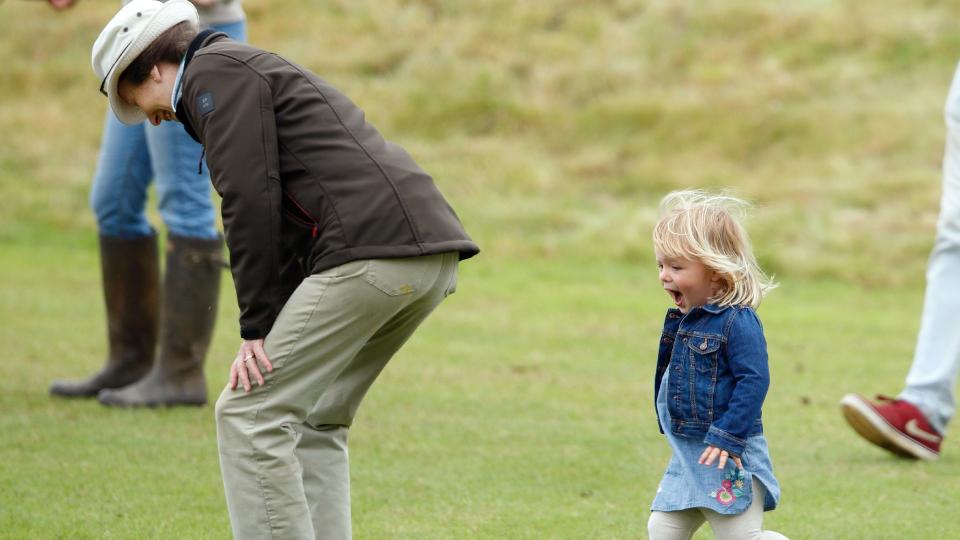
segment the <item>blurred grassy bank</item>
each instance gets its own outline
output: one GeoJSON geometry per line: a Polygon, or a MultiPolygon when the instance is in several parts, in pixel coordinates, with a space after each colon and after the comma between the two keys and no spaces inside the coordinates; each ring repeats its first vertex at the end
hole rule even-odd
{"type": "MultiPolygon", "coordinates": [[[[372,122],[407,147],[435,177],[490,257],[649,259],[648,231],[660,195],[672,189],[692,186],[729,189],[759,204],[752,230],[763,262],[780,276],[841,278],[873,286],[913,282],[922,271],[931,242],[937,208],[943,135],[942,104],[960,48],[960,12],[933,2],[753,2],[737,0],[688,3],[645,1],[468,2],[464,1],[285,1],[281,6],[262,0],[247,1],[251,41],[314,69],[362,104],[372,122]]],[[[68,13],[56,14],[39,2],[7,0],[0,9],[0,54],[5,70],[0,82],[0,199],[0,242],[32,238],[31,230],[94,229],[86,201],[106,103],[94,90],[97,84],[89,66],[89,46],[116,3],[84,1],[68,13]]]]}

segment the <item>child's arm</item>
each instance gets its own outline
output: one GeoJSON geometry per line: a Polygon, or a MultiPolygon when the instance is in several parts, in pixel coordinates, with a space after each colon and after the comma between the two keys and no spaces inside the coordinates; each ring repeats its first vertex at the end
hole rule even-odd
{"type": "Polygon", "coordinates": [[[746,444],[746,439],[759,415],[769,384],[769,376],[767,351],[761,323],[752,309],[740,309],[734,317],[728,334],[727,349],[727,361],[735,380],[735,384],[729,404],[724,414],[715,420],[708,430],[704,441],[707,445],[727,451],[731,455],[737,456],[741,455],[746,444]]]}

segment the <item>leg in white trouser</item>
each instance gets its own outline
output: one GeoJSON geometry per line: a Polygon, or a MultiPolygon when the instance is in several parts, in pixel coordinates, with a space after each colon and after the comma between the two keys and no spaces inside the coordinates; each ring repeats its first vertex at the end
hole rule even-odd
{"type": "Polygon", "coordinates": [[[653,510],[648,521],[648,532],[650,540],[689,540],[705,521],[703,514],[697,509],[689,509],[685,510],[665,512],[653,510]]]}
{"type": "Polygon", "coordinates": [[[725,515],[706,509],[701,509],[717,540],[787,540],[785,536],[773,531],[766,531],[762,530],[764,500],[766,491],[761,483],[753,478],[753,499],[749,508],[739,515],[725,515]]]}
{"type": "Polygon", "coordinates": [[[960,210],[960,65],[952,82],[945,109],[947,136],[943,166],[942,195],[935,243],[927,268],[927,281],[922,318],[913,362],[906,380],[906,387],[899,397],[919,407],[935,429],[942,433],[955,412],[955,390],[960,362],[960,334],[957,330],[960,325],[960,210]]]}

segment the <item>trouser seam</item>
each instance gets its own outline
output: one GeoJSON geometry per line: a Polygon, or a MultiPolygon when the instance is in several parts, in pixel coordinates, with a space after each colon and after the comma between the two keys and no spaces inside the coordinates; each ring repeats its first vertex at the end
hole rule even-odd
{"type": "MultiPolygon", "coordinates": [[[[118,208],[120,216],[120,221],[123,222],[123,216],[128,215],[134,217],[134,221],[143,217],[146,207],[146,194],[143,199],[144,204],[135,212],[129,196],[121,196],[118,208]]],[[[128,195],[133,190],[129,187],[135,160],[132,153],[129,153],[124,161],[121,176],[119,193],[128,195]]],[[[128,231],[124,230],[125,226],[117,226],[117,230],[123,230],[115,237],[126,238],[133,238],[128,231]]],[[[148,150],[145,149],[147,154],[148,168],[148,175],[153,176],[153,166],[151,157],[148,150]]],[[[100,219],[100,214],[98,208],[94,207],[94,212],[97,218],[99,231],[103,232],[103,224],[100,219]]],[[[102,178],[104,173],[98,169],[98,175],[102,178]]],[[[103,189],[102,184],[95,187],[98,190],[103,189]]],[[[146,147],[145,133],[144,135],[143,147],[146,147]]],[[[105,132],[110,128],[105,124],[104,130],[105,132]]],[[[145,192],[149,187],[149,180],[144,190],[145,192]]],[[[104,167],[102,163],[97,167],[104,167]]]]}
{"type": "MultiPolygon", "coordinates": [[[[131,155],[127,157],[121,182],[121,192],[125,193],[129,193],[129,187],[131,172],[133,165],[133,159],[131,155]]],[[[131,216],[133,213],[133,209],[130,205],[130,197],[121,197],[121,204],[126,210],[130,210],[131,216]]],[[[146,205],[144,204],[143,208],[140,208],[137,214],[142,215],[146,205]]],[[[150,173],[152,176],[152,160],[150,160],[150,173]]],[[[143,203],[146,203],[145,198],[143,203]]]]}
{"type": "MultiPolygon", "coordinates": [[[[251,435],[250,440],[251,450],[256,467],[257,482],[260,487],[264,502],[264,507],[271,538],[275,538],[273,520],[271,519],[272,505],[268,491],[265,486],[262,462],[259,452],[254,443],[254,439],[251,435]]],[[[314,315],[328,288],[328,284],[325,284],[310,313],[304,320],[287,352],[283,357],[288,359],[300,342],[305,328],[314,315]]],[[[250,428],[255,426],[262,410],[263,403],[266,399],[270,390],[279,377],[273,377],[263,388],[263,395],[257,405],[250,423],[250,428]]]]}

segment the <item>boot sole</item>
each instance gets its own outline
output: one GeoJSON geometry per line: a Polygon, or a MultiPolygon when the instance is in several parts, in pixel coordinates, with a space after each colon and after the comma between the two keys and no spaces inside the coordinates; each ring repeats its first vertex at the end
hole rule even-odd
{"type": "Polygon", "coordinates": [[[846,420],[857,433],[870,442],[901,457],[931,461],[937,460],[939,454],[931,450],[904,434],[892,425],[859,395],[849,394],[842,399],[840,403],[843,414],[846,420]]]}
{"type": "Polygon", "coordinates": [[[152,401],[126,401],[121,398],[114,398],[108,393],[102,393],[98,398],[99,403],[104,406],[124,408],[141,408],[145,407],[149,408],[187,406],[201,407],[207,404],[207,399],[176,399],[152,401]]]}
{"type": "Polygon", "coordinates": [[[156,402],[127,403],[125,402],[113,402],[101,400],[98,400],[101,405],[110,407],[127,408],[158,408],[163,407],[167,408],[172,407],[183,406],[202,407],[206,405],[206,402],[183,401],[156,402]]]}
{"type": "Polygon", "coordinates": [[[99,392],[99,391],[92,393],[72,393],[50,389],[48,394],[53,397],[67,399],[89,399],[96,398],[99,392]]]}
{"type": "Polygon", "coordinates": [[[96,398],[102,390],[118,390],[135,383],[144,377],[147,372],[138,373],[134,376],[125,376],[118,380],[115,376],[106,378],[106,382],[102,381],[101,372],[85,380],[56,380],[49,386],[49,395],[62,398],[96,398]],[[85,386],[85,390],[79,389],[85,386]]]}
{"type": "Polygon", "coordinates": [[[160,403],[139,403],[135,404],[125,403],[113,403],[100,401],[101,406],[127,409],[146,408],[161,408],[184,407],[203,407],[207,403],[180,402],[160,403]]]}

